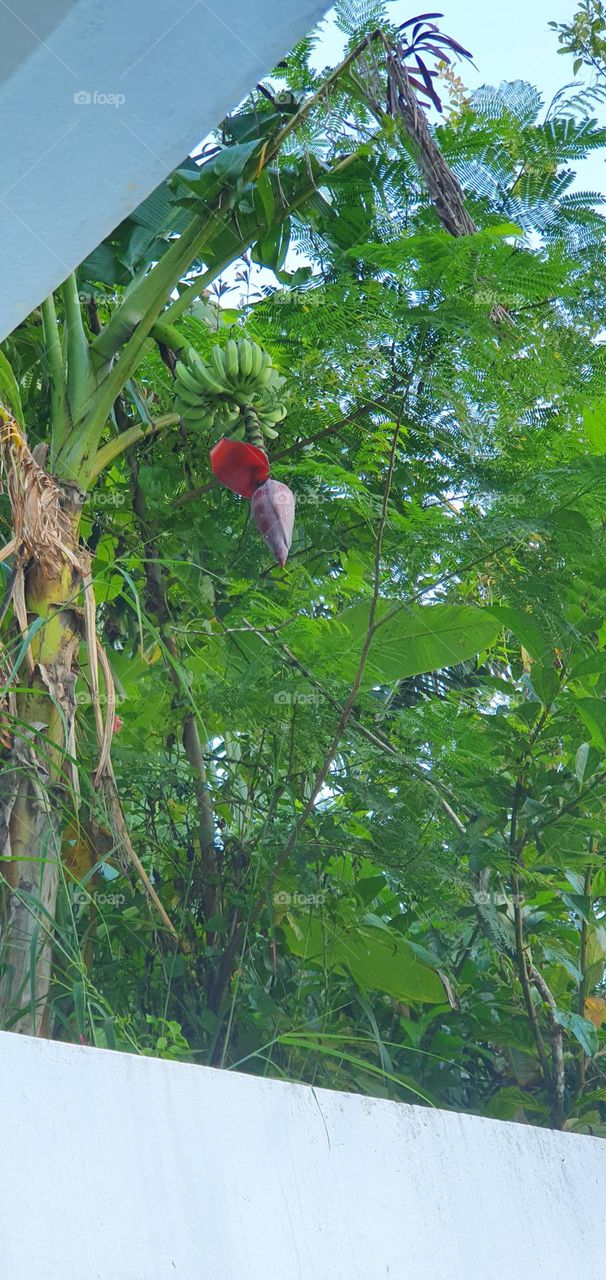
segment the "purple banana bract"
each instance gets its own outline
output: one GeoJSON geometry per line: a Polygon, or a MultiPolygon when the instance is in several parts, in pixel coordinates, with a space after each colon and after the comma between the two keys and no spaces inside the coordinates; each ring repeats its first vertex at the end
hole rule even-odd
{"type": "Polygon", "coordinates": [[[288,486],[269,477],[254,492],[251,499],[251,511],[257,529],[277,561],[282,567],[286,562],[292,539],[295,510],[295,498],[288,486]]]}

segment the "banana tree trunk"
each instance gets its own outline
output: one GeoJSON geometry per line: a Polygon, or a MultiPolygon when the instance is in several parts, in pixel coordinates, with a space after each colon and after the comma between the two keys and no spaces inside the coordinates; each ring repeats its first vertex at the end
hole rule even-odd
{"type": "MultiPolygon", "coordinates": [[[[24,574],[24,593],[28,624],[42,617],[43,621],[32,638],[30,670],[17,701],[17,720],[13,746],[5,768],[5,779],[13,778],[10,800],[5,804],[3,878],[0,953],[0,1026],[26,1034],[48,1034],[48,1009],[56,902],[60,878],[61,834],[70,810],[75,806],[73,761],[75,741],[75,669],[81,629],[76,603],[80,577],[66,555],[52,570],[32,561],[24,574]]],[[[75,547],[83,495],[72,485],[60,490],[61,508],[69,517],[75,547]]]]}

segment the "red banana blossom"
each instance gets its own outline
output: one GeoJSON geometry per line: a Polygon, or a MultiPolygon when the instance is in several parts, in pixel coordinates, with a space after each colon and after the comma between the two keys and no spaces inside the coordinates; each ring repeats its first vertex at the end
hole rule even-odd
{"type": "Polygon", "coordinates": [[[270,473],[270,468],[267,456],[263,450],[246,442],[222,438],[210,452],[211,469],[218,480],[232,491],[246,498],[251,498],[259,485],[266,481],[270,473]]]}
{"type": "Polygon", "coordinates": [[[232,491],[251,500],[251,511],[256,527],[279,564],[283,567],[287,559],[292,540],[295,508],[295,498],[288,486],[270,478],[270,468],[267,456],[262,449],[245,442],[222,438],[210,452],[211,469],[218,480],[232,491]]]}
{"type": "Polygon", "coordinates": [[[292,540],[295,510],[295,498],[288,486],[269,477],[257,487],[251,498],[251,511],[256,527],[280,566],[285,566],[292,540]]]}

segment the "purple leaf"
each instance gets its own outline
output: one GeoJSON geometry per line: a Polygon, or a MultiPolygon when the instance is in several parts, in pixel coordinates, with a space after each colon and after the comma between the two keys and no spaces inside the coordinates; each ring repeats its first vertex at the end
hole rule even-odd
{"type": "Polygon", "coordinates": [[[402,30],[416,23],[436,18],[441,18],[445,15],[440,12],[430,12],[414,16],[401,24],[400,24],[397,30],[402,30]]]}

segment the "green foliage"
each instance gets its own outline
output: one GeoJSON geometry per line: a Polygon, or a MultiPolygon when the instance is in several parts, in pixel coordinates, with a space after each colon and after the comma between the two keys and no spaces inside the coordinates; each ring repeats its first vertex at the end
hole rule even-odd
{"type": "MultiPolygon", "coordinates": [[[[377,68],[364,61],[330,88],[264,169],[259,163],[285,118],[260,94],[229,117],[201,163],[187,162],[82,265],[78,279],[95,300],[85,314],[97,360],[120,348],[120,323],[196,217],[206,234],[174,281],[167,272],[159,327],[150,330],[100,432],[102,446],[135,429],[136,446],[126,458],[116,451],[86,503],[81,533],[91,550],[101,636],[115,680],[120,721],[111,752],[132,841],[180,937],[177,948],[157,925],[137,876],[125,863],[99,792],[85,786],[85,821],[64,861],[53,1001],[54,1033],[103,1045],[228,1066],[541,1124],[556,1123],[606,1134],[604,909],[606,904],[606,594],[603,301],[606,228],[595,197],[572,190],[573,164],[606,142],[604,130],[565,97],[545,114],[537,91],[521,82],[481,91],[435,129],[436,140],[462,184],[479,233],[455,239],[440,228],[399,121],[374,111],[377,68]],[[212,484],[206,431],[184,421],[149,430],[174,408],[174,356],[182,342],[208,363],[213,348],[244,339],[260,344],[287,382],[289,413],[271,450],[272,474],[296,493],[297,519],[290,561],[283,571],[269,561],[242,500],[212,484]],[[188,747],[193,723],[202,745],[203,770],[188,747]],[[564,1075],[560,1082],[550,1048],[560,1035],[564,1075]]],[[[7,343],[31,433],[47,439],[52,391],[38,314],[7,343]]],[[[77,746],[84,779],[95,771],[97,749],[83,653],[77,746]]],[[[290,55],[278,75],[295,95],[317,89],[307,40],[290,55]]],[[[352,44],[385,19],[380,5],[340,6],[337,22],[352,44]]],[[[7,622],[7,642],[21,652],[13,619],[7,622]]]]}

